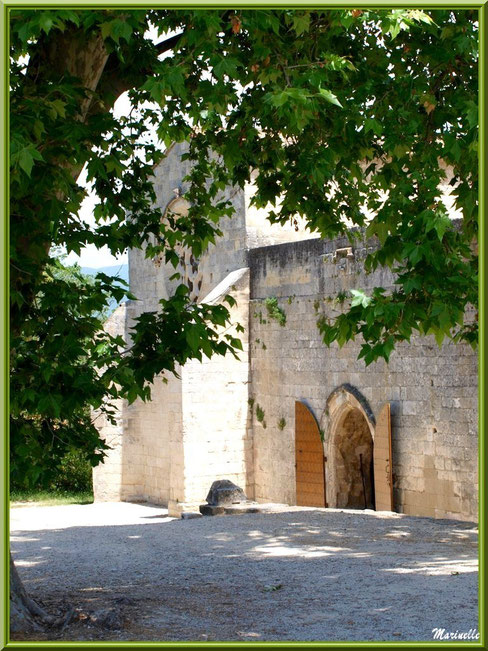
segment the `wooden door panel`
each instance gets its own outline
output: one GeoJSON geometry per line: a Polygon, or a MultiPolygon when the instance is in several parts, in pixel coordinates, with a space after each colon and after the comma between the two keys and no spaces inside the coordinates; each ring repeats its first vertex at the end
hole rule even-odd
{"type": "Polygon", "coordinates": [[[323,481],[319,478],[323,475],[323,464],[306,465],[302,465],[298,462],[297,471],[297,478],[303,475],[303,479],[312,479],[312,477],[318,477],[318,481],[323,481]]]}
{"type": "Polygon", "coordinates": [[[305,404],[297,401],[295,405],[295,443],[296,465],[296,504],[302,506],[317,506],[322,507],[326,506],[324,471],[324,459],[323,446],[318,425],[313,415],[305,404]]]}
{"type": "Polygon", "coordinates": [[[374,441],[374,472],[375,506],[376,510],[381,511],[393,511],[393,493],[392,470],[391,431],[391,421],[390,404],[386,402],[379,415],[376,427],[374,441]]]}
{"type": "Polygon", "coordinates": [[[297,475],[297,481],[300,482],[306,483],[311,485],[314,484],[321,485],[323,482],[323,478],[321,481],[317,474],[318,473],[302,473],[298,472],[297,475]]]}
{"type": "Polygon", "coordinates": [[[297,505],[301,506],[320,507],[324,508],[324,502],[321,497],[316,493],[302,493],[301,498],[303,502],[297,503],[297,505]]]}
{"type": "Polygon", "coordinates": [[[302,461],[304,462],[313,463],[317,463],[317,455],[316,451],[314,452],[310,452],[309,453],[308,448],[304,448],[303,444],[301,444],[299,449],[301,454],[302,461]]]}

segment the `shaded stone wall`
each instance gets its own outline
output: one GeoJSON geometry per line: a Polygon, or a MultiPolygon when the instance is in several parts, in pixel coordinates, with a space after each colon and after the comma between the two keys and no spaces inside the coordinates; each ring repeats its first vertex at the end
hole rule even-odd
{"type": "Polygon", "coordinates": [[[373,442],[368,425],[362,414],[358,410],[354,409],[347,412],[338,424],[335,434],[334,448],[335,456],[330,459],[337,465],[336,507],[359,508],[374,508],[372,482],[373,442]]]}
{"type": "Polygon", "coordinates": [[[373,242],[358,245],[351,256],[334,255],[336,250],[350,246],[344,238],[331,242],[312,240],[250,250],[251,288],[250,326],[251,378],[250,396],[255,401],[253,420],[255,497],[260,500],[295,504],[294,433],[294,402],[301,399],[311,407],[325,434],[325,452],[331,464],[331,438],[326,403],[331,393],[342,384],[352,385],[369,404],[373,414],[377,415],[385,401],[391,402],[392,421],[394,498],[396,510],[409,514],[477,520],[477,356],[469,346],[446,343],[440,350],[432,338],[412,338],[411,344],[401,344],[391,356],[389,364],[379,361],[367,367],[357,358],[360,348],[359,342],[351,342],[341,349],[335,344],[328,350],[321,341],[316,322],[320,314],[337,314],[332,298],[338,291],[361,287],[367,291],[375,286],[392,287],[393,276],[384,269],[365,276],[362,262],[373,242]],[[265,299],[275,297],[288,318],[284,328],[268,316],[265,299]],[[266,427],[256,418],[256,404],[263,410],[266,427]],[[282,430],[278,425],[281,418],[287,423],[282,430]]]}

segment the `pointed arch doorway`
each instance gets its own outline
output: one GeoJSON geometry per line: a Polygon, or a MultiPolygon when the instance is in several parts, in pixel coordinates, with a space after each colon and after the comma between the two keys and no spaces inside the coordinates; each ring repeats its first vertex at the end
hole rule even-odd
{"type": "Polygon", "coordinates": [[[339,508],[393,510],[390,404],[386,403],[381,410],[377,422],[366,399],[351,385],[343,385],[331,393],[327,401],[327,438],[325,446],[328,462],[326,495],[329,506],[339,508]]]}

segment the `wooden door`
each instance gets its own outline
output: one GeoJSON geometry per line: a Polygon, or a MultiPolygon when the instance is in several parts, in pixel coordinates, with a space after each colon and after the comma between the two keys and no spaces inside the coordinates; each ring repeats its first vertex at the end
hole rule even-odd
{"type": "Polygon", "coordinates": [[[296,401],[295,406],[295,429],[296,479],[296,504],[302,506],[311,506],[322,507],[326,506],[324,467],[325,459],[318,425],[313,415],[304,403],[296,401]]]}
{"type": "Polygon", "coordinates": [[[375,432],[373,457],[374,459],[374,474],[375,508],[378,511],[393,511],[392,453],[391,438],[391,425],[390,404],[386,403],[383,407],[378,418],[375,432]]]}

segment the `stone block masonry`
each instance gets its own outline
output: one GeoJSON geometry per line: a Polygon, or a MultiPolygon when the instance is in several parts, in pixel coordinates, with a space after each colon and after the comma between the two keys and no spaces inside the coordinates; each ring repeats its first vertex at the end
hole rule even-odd
{"type": "MultiPolygon", "coordinates": [[[[323,436],[327,505],[342,506],[361,502],[361,476],[371,483],[370,446],[374,444],[376,421],[386,402],[391,409],[393,498],[395,510],[409,514],[477,520],[478,501],[477,450],[477,354],[466,345],[445,343],[440,350],[432,338],[412,337],[411,342],[399,344],[387,364],[382,360],[367,367],[358,357],[360,341],[328,348],[322,343],[316,323],[320,315],[337,316],[340,306],[333,300],[338,293],[361,287],[367,293],[377,286],[392,289],[395,277],[385,268],[365,275],[364,259],[377,245],[376,240],[350,242],[344,236],[327,242],[311,235],[305,228],[282,230],[266,221],[266,212],[250,206],[250,188],[226,188],[222,195],[231,201],[236,213],[219,225],[224,235],[197,260],[182,248],[179,271],[190,282],[193,300],[210,302],[222,300],[227,292],[238,300],[230,315],[245,328],[239,360],[230,355],[190,362],[178,371],[179,377],[155,378],[150,403],[119,404],[120,413],[115,427],[99,420],[100,433],[113,446],[104,465],[93,473],[96,500],[142,500],[167,505],[172,515],[197,511],[214,480],[227,479],[242,487],[249,498],[264,503],[296,504],[295,438],[295,401],[303,401],[314,414],[323,436]],[[361,452],[363,462],[350,455],[361,452]]],[[[131,324],[142,312],[158,310],[158,301],[173,294],[178,280],[170,280],[176,269],[155,259],[147,258],[143,250],[129,251],[130,291],[139,298],[117,309],[105,326],[129,340],[131,324]]],[[[154,171],[157,203],[164,210],[184,211],[188,162],[180,159],[187,146],[178,144],[169,149],[165,161],[154,171]]],[[[373,502],[372,488],[365,490],[369,502],[373,502]]]]}
{"type": "MultiPolygon", "coordinates": [[[[346,383],[356,388],[377,415],[385,402],[391,402],[392,419],[393,473],[395,510],[410,514],[477,520],[477,354],[466,345],[447,343],[439,349],[433,338],[413,337],[410,344],[401,343],[391,356],[389,364],[379,361],[367,367],[358,357],[360,342],[350,342],[341,349],[334,343],[329,349],[322,343],[317,326],[318,314],[333,314],[333,298],[338,291],[359,287],[367,291],[376,286],[392,288],[394,277],[384,270],[367,275],[362,271],[362,262],[368,243],[353,251],[354,258],[339,266],[333,262],[333,252],[349,244],[343,237],[335,241],[309,240],[250,250],[251,290],[250,321],[251,397],[264,413],[265,428],[253,413],[252,434],[254,445],[254,493],[257,500],[295,503],[294,404],[296,400],[305,401],[312,410],[324,432],[324,451],[329,464],[333,463],[332,434],[327,424],[326,402],[333,390],[346,383]],[[274,296],[286,316],[286,327],[267,315],[266,300],[274,296]]],[[[327,503],[334,507],[337,496],[328,492],[327,503]]]]}

